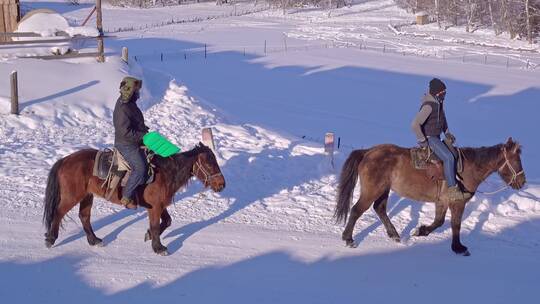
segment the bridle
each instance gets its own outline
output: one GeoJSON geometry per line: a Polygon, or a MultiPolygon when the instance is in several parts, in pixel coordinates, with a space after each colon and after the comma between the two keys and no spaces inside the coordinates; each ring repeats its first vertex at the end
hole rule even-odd
{"type": "Polygon", "coordinates": [[[214,174],[210,174],[205,168],[200,161],[200,159],[197,159],[197,160],[194,164],[192,169],[194,174],[195,172],[196,174],[196,169],[204,175],[204,180],[203,182],[205,186],[209,184],[207,183],[212,179],[219,176],[223,176],[221,172],[216,173],[214,174]]]}
{"type": "Polygon", "coordinates": [[[517,172],[516,171],[511,164],[507,156],[506,148],[503,148],[503,153],[505,161],[498,170],[500,172],[502,171],[505,166],[507,166],[512,174],[512,178],[511,179],[507,184],[507,186],[508,186],[514,183],[519,175],[520,175],[524,174],[524,170],[517,172]]]}
{"type": "Polygon", "coordinates": [[[506,148],[503,148],[503,154],[505,162],[499,167],[498,172],[501,172],[507,166],[512,174],[512,176],[510,180],[506,185],[495,191],[491,192],[486,192],[478,191],[478,192],[483,194],[490,195],[498,193],[506,189],[512,185],[516,180],[518,176],[524,174],[524,170],[522,169],[521,171],[517,172],[511,164],[508,158],[506,148]]]}

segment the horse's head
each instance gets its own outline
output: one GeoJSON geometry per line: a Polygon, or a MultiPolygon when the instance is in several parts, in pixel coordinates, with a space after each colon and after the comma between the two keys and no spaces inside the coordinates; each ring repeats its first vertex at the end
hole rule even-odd
{"type": "Polygon", "coordinates": [[[222,174],[214,154],[210,148],[201,143],[195,148],[198,150],[197,158],[193,166],[193,174],[203,183],[205,187],[210,187],[213,191],[218,192],[222,191],[225,187],[225,180],[222,174]]]}
{"type": "Polygon", "coordinates": [[[526,184],[526,180],[520,157],[521,153],[521,146],[511,138],[509,138],[506,143],[502,145],[501,152],[503,156],[502,165],[498,168],[498,173],[503,180],[510,186],[514,189],[520,189],[526,184]]]}

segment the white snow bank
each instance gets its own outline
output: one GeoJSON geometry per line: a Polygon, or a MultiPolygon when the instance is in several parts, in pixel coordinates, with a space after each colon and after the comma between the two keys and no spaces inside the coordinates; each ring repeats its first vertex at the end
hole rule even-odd
{"type": "MultiPolygon", "coordinates": [[[[22,20],[19,24],[16,32],[29,32],[38,34],[42,37],[55,37],[57,32],[65,32],[71,37],[78,36],[95,37],[99,36],[99,32],[95,27],[87,26],[70,26],[68,21],[61,15],[57,13],[47,13],[35,13],[22,20]]],[[[35,37],[20,37],[19,40],[35,40],[35,37]]]]}
{"type": "Polygon", "coordinates": [[[11,102],[9,98],[5,97],[0,97],[0,114],[9,114],[10,112],[11,106],[11,102]]]}
{"type": "Polygon", "coordinates": [[[85,26],[81,26],[79,27],[69,27],[64,30],[66,33],[72,37],[77,35],[82,36],[91,37],[95,37],[99,36],[99,31],[94,27],[85,26]]]}
{"type": "MultiPolygon", "coordinates": [[[[1,122],[14,127],[20,125],[32,129],[49,127],[53,125],[66,126],[77,126],[93,124],[96,117],[110,117],[118,95],[118,85],[123,77],[130,73],[140,78],[140,72],[130,70],[118,57],[108,57],[106,63],[97,64],[94,59],[79,59],[72,62],[33,60],[18,60],[0,65],[0,77],[7,80],[12,70],[18,70],[19,92],[19,98],[21,115],[17,116],[9,115],[1,122]]],[[[9,92],[9,81],[0,82],[0,92],[9,92]]],[[[143,99],[147,98],[147,93],[144,88],[142,92],[143,99]]],[[[3,114],[5,108],[3,101],[1,105],[3,114]]]]}
{"type": "MultiPolygon", "coordinates": [[[[39,34],[43,37],[47,37],[54,36],[54,32],[63,31],[69,27],[69,23],[62,15],[55,13],[36,13],[21,21],[18,26],[16,32],[30,32],[39,34]]],[[[21,40],[28,39],[26,36],[24,39],[20,38],[21,40]]],[[[35,39],[33,36],[31,39],[35,39]]]]}

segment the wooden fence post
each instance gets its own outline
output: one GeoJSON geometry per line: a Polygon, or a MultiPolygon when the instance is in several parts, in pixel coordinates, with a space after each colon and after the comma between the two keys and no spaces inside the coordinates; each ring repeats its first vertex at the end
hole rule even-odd
{"type": "Polygon", "coordinates": [[[18,91],[17,71],[12,71],[10,75],[11,89],[11,114],[19,115],[18,91]]]}
{"type": "Polygon", "coordinates": [[[216,153],[215,147],[212,130],[210,127],[208,127],[202,129],[202,141],[206,146],[210,147],[213,152],[216,153]]]}
{"type": "Polygon", "coordinates": [[[324,142],[325,146],[325,153],[328,155],[332,168],[334,168],[334,161],[333,157],[334,153],[334,133],[329,132],[325,134],[325,138],[324,142]]]}
{"type": "Polygon", "coordinates": [[[104,51],[103,31],[102,18],[102,11],[101,0],[96,0],[96,27],[99,32],[100,36],[97,38],[98,46],[98,54],[99,52],[98,59],[97,57],[98,62],[105,62],[104,51]]]}
{"type": "Polygon", "coordinates": [[[129,58],[128,53],[128,48],[126,47],[122,47],[122,59],[127,65],[128,63],[129,58]]]}

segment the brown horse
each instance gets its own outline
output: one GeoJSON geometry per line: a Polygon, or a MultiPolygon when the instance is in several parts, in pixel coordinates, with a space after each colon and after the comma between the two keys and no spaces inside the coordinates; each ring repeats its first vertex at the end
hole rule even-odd
{"type": "MultiPolygon", "coordinates": [[[[156,156],[153,162],[156,166],[154,182],[144,187],[139,187],[136,196],[136,203],[147,208],[150,227],[145,236],[145,240],[151,239],[154,252],[161,255],[168,255],[167,248],[161,244],[160,236],[163,231],[171,225],[171,218],[166,209],[172,202],[174,194],[183,186],[187,184],[191,177],[196,176],[206,187],[210,187],[213,191],[218,192],[224,189],[225,181],[212,150],[200,143],[194,149],[165,158],[156,156]]],[[[56,241],[62,219],[67,212],[80,203],[79,216],[89,244],[93,246],[102,244],[102,240],[96,237],[91,226],[90,217],[94,194],[103,198],[106,190],[101,187],[103,181],[93,176],[94,161],[97,151],[93,149],[85,149],[74,153],[59,160],[53,165],[48,177],[44,203],[44,211],[43,220],[47,230],[45,234],[45,245],[50,248],[56,241]]],[[[110,200],[113,204],[120,204],[120,189],[117,189],[110,200]]]]}
{"type": "MultiPolygon", "coordinates": [[[[355,224],[359,217],[374,203],[374,210],[384,225],[388,236],[399,243],[400,237],[387,214],[386,207],[390,189],[403,197],[424,202],[434,202],[436,206],[436,213],[434,221],[431,225],[422,225],[416,229],[415,236],[426,236],[444,223],[445,215],[449,207],[451,212],[452,244],[451,248],[456,254],[470,255],[469,251],[460,241],[460,231],[462,217],[465,205],[468,200],[450,202],[445,193],[447,188],[445,183],[439,183],[430,179],[424,170],[415,169],[412,164],[409,149],[391,145],[379,145],[369,149],[353,151],[344,164],[340,177],[335,217],[338,222],[345,221],[348,214],[357,178],[360,177],[361,192],[359,199],[352,209],[342,237],[348,247],[356,247],[352,235],[355,224]]],[[[520,158],[521,150],[520,145],[509,138],[505,144],[501,144],[490,147],[472,148],[462,148],[464,159],[464,169],[461,175],[464,188],[471,193],[475,193],[480,185],[488,176],[496,171],[505,182],[514,189],[521,189],[526,181],[520,158]]]]}

